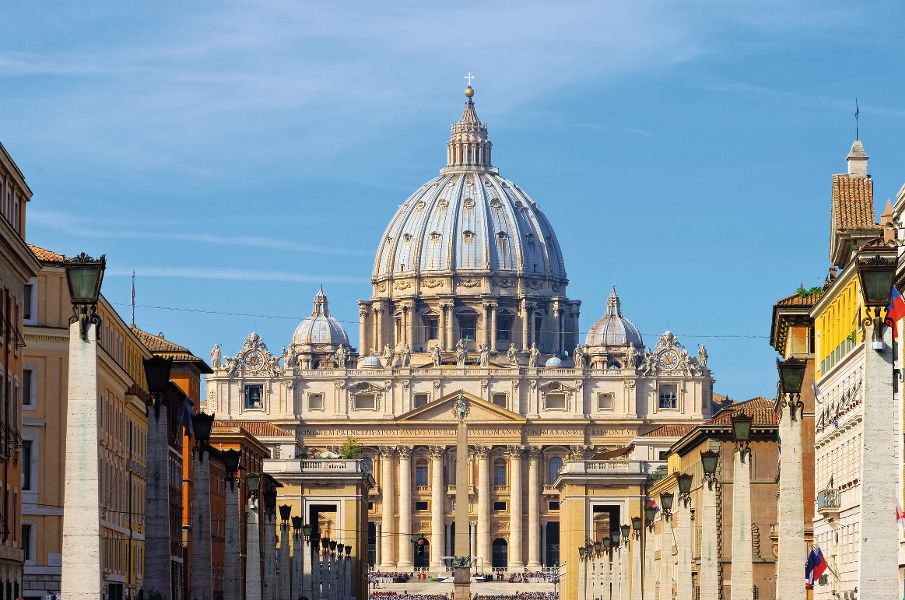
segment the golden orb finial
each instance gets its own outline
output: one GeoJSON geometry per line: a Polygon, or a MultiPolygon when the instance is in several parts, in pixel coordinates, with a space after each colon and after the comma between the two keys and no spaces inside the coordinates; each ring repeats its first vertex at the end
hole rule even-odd
{"type": "Polygon", "coordinates": [[[469,85],[465,90],[465,93],[464,91],[465,96],[469,98],[473,97],[474,93],[474,89],[469,85]]]}

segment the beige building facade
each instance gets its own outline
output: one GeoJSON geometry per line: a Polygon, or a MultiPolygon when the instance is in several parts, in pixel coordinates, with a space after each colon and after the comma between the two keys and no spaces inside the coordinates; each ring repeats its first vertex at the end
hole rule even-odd
{"type": "MultiPolygon", "coordinates": [[[[663,424],[698,424],[711,415],[713,381],[705,348],[690,351],[668,330],[648,348],[634,324],[625,316],[615,288],[602,308],[602,315],[583,338],[578,335],[579,301],[568,298],[564,260],[551,223],[528,194],[491,164],[487,127],[477,117],[470,87],[463,115],[453,127],[442,172],[403,202],[384,233],[376,253],[370,298],[359,302],[360,353],[351,347],[344,325],[331,316],[323,289],[315,296],[311,315],[298,326],[283,351],[272,352],[256,332],[249,335],[233,356],[225,357],[219,345],[212,350],[205,409],[228,421],[273,424],[280,434],[261,438],[275,460],[335,455],[349,438],[362,445],[365,462],[377,482],[368,495],[368,562],[381,570],[445,569],[443,557],[452,556],[456,426],[452,405],[460,393],[469,399],[469,496],[471,552],[478,569],[535,570],[560,563],[560,498],[553,484],[565,461],[597,457],[659,461],[679,435],[647,441],[640,435],[663,424]],[[430,550],[423,558],[415,557],[410,539],[420,533],[430,540],[430,550]]],[[[628,510],[614,513],[614,522],[627,522],[628,510]]]]}

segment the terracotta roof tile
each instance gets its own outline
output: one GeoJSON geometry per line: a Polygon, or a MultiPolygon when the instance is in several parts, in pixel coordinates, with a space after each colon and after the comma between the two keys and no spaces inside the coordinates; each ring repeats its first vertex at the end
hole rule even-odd
{"type": "Polygon", "coordinates": [[[63,255],[32,244],[27,244],[32,252],[39,261],[47,263],[62,263],[65,258],[63,255]]]}
{"type": "Polygon", "coordinates": [[[779,306],[799,306],[806,307],[813,306],[822,296],[824,290],[819,290],[821,291],[805,295],[793,294],[774,303],[779,306]]]}
{"type": "Polygon", "coordinates": [[[263,437],[295,437],[292,431],[285,429],[267,421],[232,421],[216,420],[213,426],[215,430],[219,428],[234,428],[238,427],[246,431],[253,436],[258,438],[263,437]]]}
{"type": "Polygon", "coordinates": [[[731,419],[733,415],[742,412],[753,417],[753,422],[754,426],[764,426],[777,425],[778,423],[774,407],[774,400],[763,397],[757,397],[750,400],[733,404],[717,412],[711,420],[705,423],[705,425],[731,425],[731,419]]]}
{"type": "Polygon", "coordinates": [[[208,373],[212,372],[204,360],[194,355],[190,350],[167,339],[161,334],[154,335],[141,329],[132,324],[131,330],[148,349],[153,353],[166,358],[172,358],[177,361],[182,362],[189,362],[198,364],[201,368],[201,372],[208,373]]]}
{"type": "Polygon", "coordinates": [[[862,178],[852,177],[847,174],[835,174],[832,180],[832,207],[833,221],[832,225],[834,230],[869,229],[881,228],[875,222],[872,179],[868,177],[862,178]]]}
{"type": "Polygon", "coordinates": [[[697,425],[689,424],[665,424],[640,435],[640,437],[682,437],[694,429],[697,425]]]}

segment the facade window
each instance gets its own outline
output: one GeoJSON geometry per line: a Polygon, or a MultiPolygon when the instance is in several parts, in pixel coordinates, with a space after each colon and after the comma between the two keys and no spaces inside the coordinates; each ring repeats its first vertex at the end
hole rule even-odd
{"type": "Polygon", "coordinates": [[[34,286],[32,282],[24,285],[23,314],[23,321],[31,321],[33,317],[34,286]]]}
{"type": "Polygon", "coordinates": [[[455,485],[457,473],[456,472],[456,457],[451,457],[449,458],[447,475],[446,479],[449,483],[449,485],[455,485]]]}
{"type": "Polygon", "coordinates": [[[31,534],[32,524],[23,522],[21,534],[22,547],[24,554],[24,559],[26,563],[33,559],[31,549],[31,534]]]}
{"type": "Polygon", "coordinates": [[[538,347],[540,348],[542,344],[542,337],[543,317],[537,315],[534,320],[534,339],[538,347]]]}
{"type": "Polygon", "coordinates": [[[426,463],[420,460],[415,467],[415,486],[428,486],[428,468],[426,463]]]}
{"type": "Polygon", "coordinates": [[[493,510],[499,512],[503,512],[507,510],[507,502],[503,501],[494,501],[493,504],[493,510]]]}
{"type": "Polygon", "coordinates": [[[660,409],[677,409],[677,396],[678,390],[676,384],[661,384],[659,387],[659,401],[658,405],[660,409]]]}
{"type": "Polygon", "coordinates": [[[548,463],[548,474],[547,483],[552,485],[556,478],[560,472],[563,466],[563,462],[562,458],[558,457],[552,457],[548,463]]]}
{"type": "Polygon", "coordinates": [[[496,337],[497,341],[504,342],[512,340],[512,335],[513,317],[510,315],[501,315],[497,314],[497,328],[496,337]]]}
{"type": "Polygon", "coordinates": [[[551,410],[565,410],[566,406],[565,393],[549,393],[544,395],[545,408],[551,410]]]}
{"type": "Polygon", "coordinates": [[[614,410],[614,393],[597,393],[597,411],[610,411],[614,410]]]}
{"type": "Polygon", "coordinates": [[[508,406],[508,399],[506,393],[494,393],[492,396],[492,402],[496,405],[505,408],[508,406]]]}
{"type": "Polygon", "coordinates": [[[437,317],[433,316],[428,316],[425,318],[426,336],[426,340],[434,340],[439,339],[439,321],[437,317]]]}
{"type": "Polygon", "coordinates": [[[658,452],[658,460],[662,461],[666,461],[668,458],[669,450],[663,451],[662,450],[658,452]]]}
{"type": "Polygon", "coordinates": [[[493,471],[493,486],[504,486],[507,484],[506,479],[506,461],[499,459],[494,462],[493,471]]]}
{"type": "Polygon", "coordinates": [[[247,409],[259,409],[263,407],[262,401],[263,393],[263,384],[250,384],[244,386],[244,407],[247,409]]]}
{"type": "Polygon", "coordinates": [[[357,394],[354,398],[354,408],[357,410],[376,410],[376,398],[374,394],[370,393],[366,393],[364,394],[357,394]]]}
{"type": "Polygon", "coordinates": [[[428,394],[424,393],[418,393],[414,394],[413,401],[414,408],[424,407],[428,402],[428,394]]]}
{"type": "Polygon", "coordinates": [[[373,462],[372,458],[368,457],[363,457],[362,459],[365,472],[369,473],[373,473],[373,462]]]}
{"type": "Polygon", "coordinates": [[[322,393],[312,393],[308,395],[308,410],[324,410],[324,397],[322,393]]]}
{"type": "Polygon", "coordinates": [[[476,317],[471,315],[459,315],[460,334],[460,338],[467,341],[474,341],[476,338],[476,317]]]}
{"type": "Polygon", "coordinates": [[[32,479],[31,475],[32,457],[32,440],[24,440],[22,448],[22,484],[21,488],[26,491],[31,489],[32,479]]]}
{"type": "Polygon", "coordinates": [[[429,510],[429,506],[427,501],[416,501],[415,504],[415,511],[424,512],[429,510]]]}
{"type": "Polygon", "coordinates": [[[550,501],[548,504],[548,510],[553,511],[558,511],[560,508],[560,502],[558,501],[550,501]]]}
{"type": "Polygon", "coordinates": [[[27,368],[23,370],[22,405],[27,406],[32,405],[32,401],[34,373],[32,369],[27,368]]]}

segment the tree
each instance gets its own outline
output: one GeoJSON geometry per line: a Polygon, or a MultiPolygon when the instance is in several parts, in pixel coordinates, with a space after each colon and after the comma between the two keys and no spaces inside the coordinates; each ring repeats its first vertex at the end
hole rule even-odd
{"type": "Polygon", "coordinates": [[[345,459],[358,459],[362,457],[362,446],[353,438],[349,437],[343,444],[340,451],[341,456],[345,459]]]}

